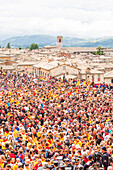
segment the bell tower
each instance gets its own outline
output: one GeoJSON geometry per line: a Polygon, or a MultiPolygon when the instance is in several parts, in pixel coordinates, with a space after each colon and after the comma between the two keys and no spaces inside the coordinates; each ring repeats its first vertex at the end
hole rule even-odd
{"type": "Polygon", "coordinates": [[[57,36],[57,45],[58,47],[62,47],[63,40],[63,36],[57,36]]]}

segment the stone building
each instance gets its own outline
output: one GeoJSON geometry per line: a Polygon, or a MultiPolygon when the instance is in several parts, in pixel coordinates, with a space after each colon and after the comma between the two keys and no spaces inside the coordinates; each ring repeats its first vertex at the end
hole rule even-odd
{"type": "Polygon", "coordinates": [[[86,68],[85,70],[81,70],[80,74],[80,78],[85,80],[88,81],[96,83],[100,83],[104,82],[104,72],[100,71],[96,69],[94,69],[86,68]]]}
{"type": "Polygon", "coordinates": [[[33,73],[34,72],[33,68],[34,70],[33,65],[36,63],[34,62],[21,62],[17,64],[16,67],[16,71],[21,71],[19,72],[23,71],[29,73],[33,73]]]}
{"type": "Polygon", "coordinates": [[[41,76],[45,76],[50,77],[48,76],[56,77],[64,75],[70,75],[79,76],[80,72],[80,69],[76,67],[71,66],[63,63],[64,64],[60,64],[57,62],[53,62],[49,63],[40,63],[36,65],[34,65],[34,70],[36,75],[41,76]]]}
{"type": "Polygon", "coordinates": [[[104,75],[104,79],[105,83],[113,83],[113,69],[112,71],[106,72],[104,75]]]}
{"type": "Polygon", "coordinates": [[[62,47],[63,39],[63,37],[61,36],[57,36],[57,45],[58,47],[62,47]]]}

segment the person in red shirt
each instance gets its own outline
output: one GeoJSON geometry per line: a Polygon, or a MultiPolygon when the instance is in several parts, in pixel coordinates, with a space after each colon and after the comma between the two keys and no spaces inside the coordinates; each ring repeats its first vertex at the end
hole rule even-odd
{"type": "Polygon", "coordinates": [[[34,166],[34,170],[38,170],[39,167],[42,167],[42,160],[40,159],[38,159],[38,163],[34,166]]]}

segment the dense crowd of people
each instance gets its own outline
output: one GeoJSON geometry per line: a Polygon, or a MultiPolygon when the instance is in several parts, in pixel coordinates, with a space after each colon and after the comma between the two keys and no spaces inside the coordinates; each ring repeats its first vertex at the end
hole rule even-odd
{"type": "Polygon", "coordinates": [[[102,83],[98,84],[82,81],[61,79],[41,77],[38,77],[31,74],[11,72],[1,72],[0,73],[0,170],[42,170],[40,169],[55,170],[91,170],[95,169],[102,170],[113,170],[113,88],[112,84],[108,84],[102,83]]]}

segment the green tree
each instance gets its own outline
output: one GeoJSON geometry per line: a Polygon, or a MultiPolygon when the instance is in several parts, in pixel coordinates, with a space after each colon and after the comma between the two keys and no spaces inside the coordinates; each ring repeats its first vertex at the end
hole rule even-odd
{"type": "Polygon", "coordinates": [[[97,55],[104,55],[103,49],[100,45],[98,48],[97,46],[97,51],[96,52],[92,52],[92,54],[97,55]]]}
{"type": "Polygon", "coordinates": [[[10,43],[7,43],[6,49],[7,47],[8,49],[11,48],[10,43]]]}
{"type": "Polygon", "coordinates": [[[101,46],[96,48],[99,50],[97,50],[97,54],[100,55],[104,55],[103,48],[101,46]]]}
{"type": "Polygon", "coordinates": [[[97,52],[92,52],[92,54],[97,55],[97,52]]]}
{"type": "Polygon", "coordinates": [[[29,49],[29,50],[38,49],[39,48],[37,44],[33,43],[32,43],[29,49]]]}

